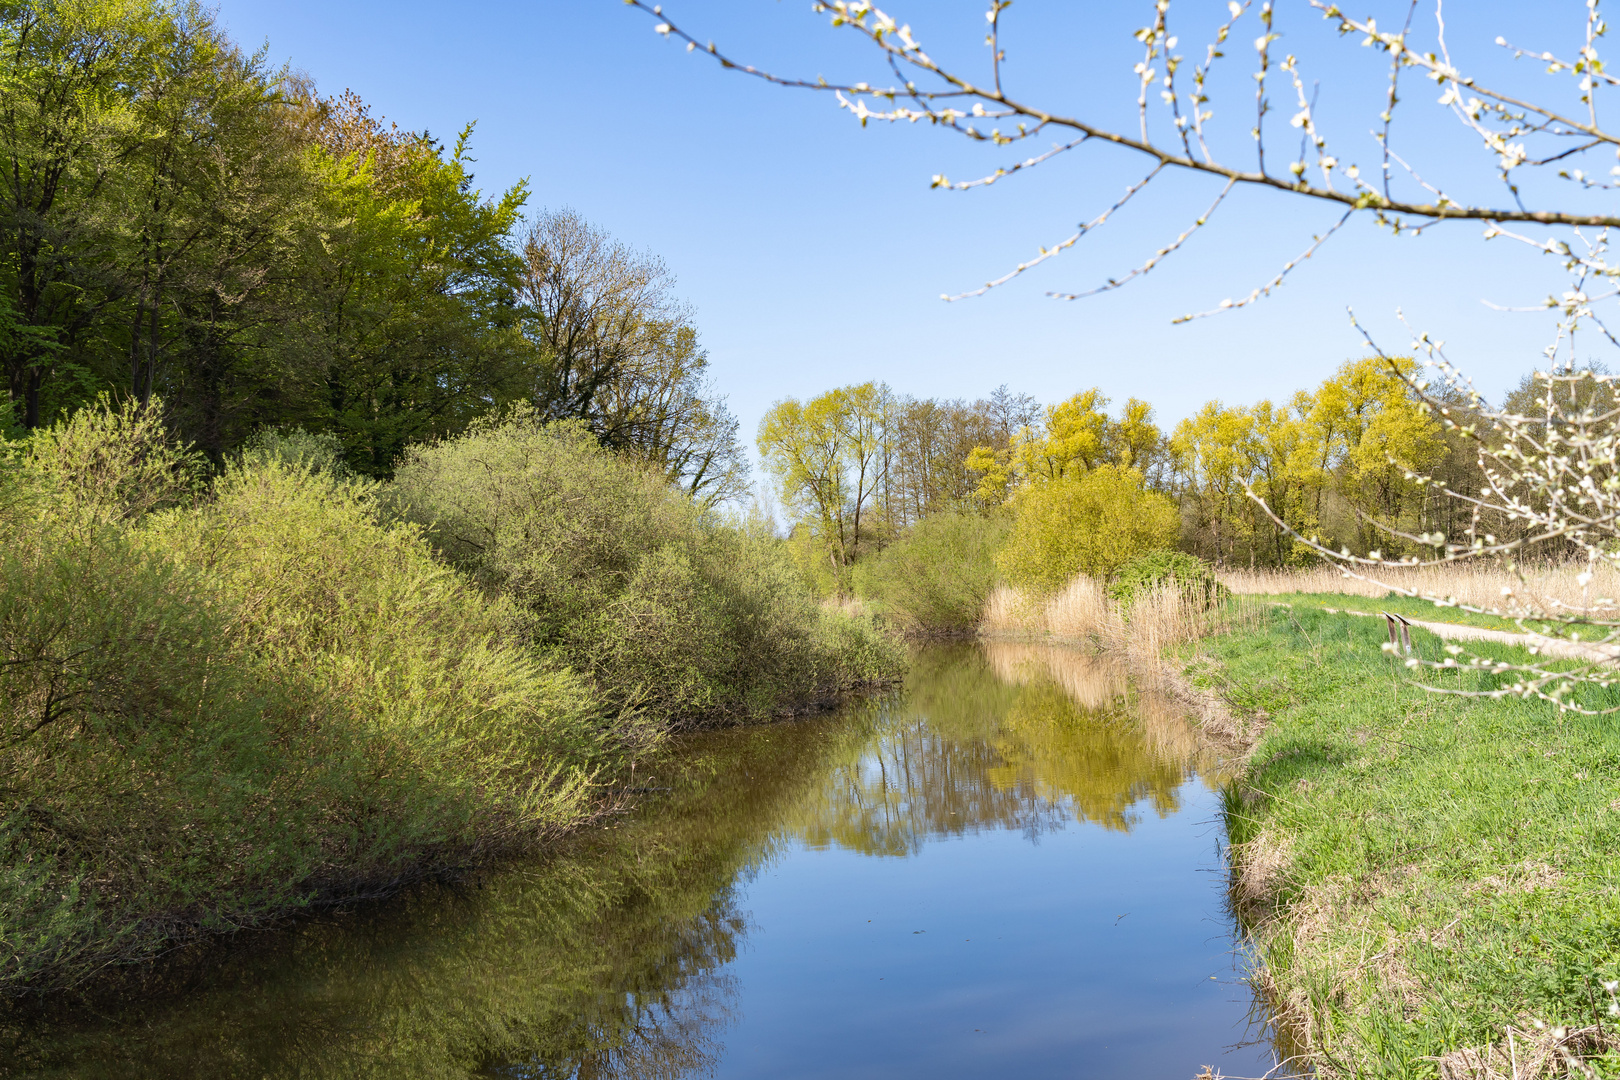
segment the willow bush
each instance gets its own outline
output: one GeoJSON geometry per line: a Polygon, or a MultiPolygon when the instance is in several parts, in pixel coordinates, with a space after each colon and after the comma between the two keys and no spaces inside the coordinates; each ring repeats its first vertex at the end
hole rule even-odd
{"type": "Polygon", "coordinates": [[[378,519],[374,487],[277,459],[230,469],[206,492],[197,485],[198,463],[168,443],[152,414],[101,407],[33,439],[0,470],[0,934],[0,993],[72,983],[111,963],[142,959],[179,933],[238,927],[307,904],[431,871],[493,844],[528,841],[583,814],[591,776],[626,750],[624,725],[602,711],[584,680],[538,658],[509,636],[516,613],[437,560],[416,527],[378,519]]]}
{"type": "Polygon", "coordinates": [[[907,634],[942,634],[971,633],[979,623],[987,600],[1000,579],[994,556],[1009,532],[1005,518],[943,511],[922,519],[880,554],[857,563],[854,575],[859,596],[876,604],[884,617],[907,634]]]}
{"type": "Polygon", "coordinates": [[[344,470],[329,444],[298,432],[269,432],[211,480],[204,461],[172,443],[154,408],[114,408],[104,402],[0,455],[0,996],[78,982],[111,964],[137,961],[198,930],[229,930],[452,867],[493,848],[524,846],[589,816],[592,792],[656,742],[675,719],[703,713],[758,713],[898,669],[895,646],[867,624],[826,612],[804,593],[774,540],[710,522],[658,477],[597,447],[585,434],[520,417],[420,451],[393,492],[344,470]]]}
{"type": "Polygon", "coordinates": [[[1138,600],[1170,585],[1195,610],[1204,611],[1216,607],[1230,595],[1230,590],[1218,580],[1213,565],[1195,555],[1171,549],[1158,549],[1135,557],[1121,567],[1106,588],[1108,597],[1128,611],[1138,600]]]}
{"type": "Polygon", "coordinates": [[[1104,465],[1083,472],[1029,485],[1013,498],[1014,522],[1011,535],[998,554],[997,562],[1011,586],[1040,594],[1054,594],[1078,573],[1106,580],[1138,554],[1173,545],[1179,533],[1179,514],[1174,502],[1164,494],[1146,489],[1140,470],[1104,465]]]}
{"type": "Polygon", "coordinates": [[[446,558],[517,609],[522,640],[587,675],[604,699],[618,706],[636,705],[662,722],[679,723],[720,716],[761,716],[798,701],[893,675],[901,666],[897,648],[869,622],[821,608],[803,587],[780,541],[724,525],[706,516],[655,472],[603,448],[580,426],[551,423],[522,410],[475,423],[466,435],[414,448],[397,467],[390,497],[404,519],[420,524],[446,558]]]}

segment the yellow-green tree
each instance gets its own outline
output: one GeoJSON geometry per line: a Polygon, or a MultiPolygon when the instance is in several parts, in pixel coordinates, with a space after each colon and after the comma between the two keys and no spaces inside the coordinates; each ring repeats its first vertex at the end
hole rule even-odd
{"type": "MultiPolygon", "coordinates": [[[[1242,445],[1249,485],[1275,513],[1295,531],[1308,536],[1317,530],[1312,497],[1319,486],[1318,474],[1312,467],[1307,419],[1310,396],[1300,392],[1290,405],[1276,405],[1264,399],[1248,411],[1251,423],[1248,437],[1242,445]]],[[[1287,531],[1276,523],[1255,500],[1244,498],[1243,505],[1248,524],[1251,564],[1258,558],[1279,565],[1304,557],[1287,531]]]]}
{"type": "Polygon", "coordinates": [[[1244,498],[1250,456],[1247,451],[1254,436],[1254,420],[1244,408],[1230,408],[1212,400],[1194,416],[1178,423],[1171,441],[1172,454],[1196,513],[1195,526],[1211,530],[1215,562],[1222,563],[1229,557],[1245,525],[1239,502],[1244,498]]]}
{"type": "MultiPolygon", "coordinates": [[[[1375,522],[1398,528],[1414,525],[1421,502],[1421,490],[1406,477],[1408,472],[1425,472],[1437,463],[1447,450],[1439,423],[1421,408],[1409,386],[1384,360],[1375,357],[1347,362],[1316,391],[1310,417],[1332,473],[1334,490],[1355,510],[1355,525],[1344,528],[1359,549],[1399,547],[1375,522]]],[[[1409,358],[1396,362],[1409,377],[1417,367],[1409,358]]]]}
{"type": "Polygon", "coordinates": [[[981,475],[977,496],[991,506],[1008,500],[1026,486],[1072,477],[1105,465],[1134,468],[1146,474],[1157,465],[1164,443],[1163,435],[1153,421],[1152,405],[1134,397],[1126,402],[1117,420],[1107,414],[1109,399],[1094,387],[1046,409],[1040,423],[1023,427],[1014,433],[1005,451],[985,446],[975,447],[966,463],[968,469],[981,475]]]}
{"type": "Polygon", "coordinates": [[[757,441],[764,464],[777,482],[783,505],[812,531],[840,589],[848,585],[845,569],[853,563],[864,541],[872,539],[871,509],[887,478],[886,462],[890,454],[889,427],[895,399],[887,386],[870,382],[832,390],[803,402],[790,397],[774,404],[761,421],[757,441]]]}
{"type": "Polygon", "coordinates": [[[1179,532],[1180,514],[1172,498],[1147,489],[1141,470],[1104,463],[1091,470],[1026,487],[1015,497],[1013,531],[996,561],[1009,582],[1018,587],[1043,592],[1055,591],[1079,573],[1108,578],[1131,558],[1145,551],[1174,546],[1179,532]]]}
{"type": "Polygon", "coordinates": [[[1438,424],[1420,408],[1411,390],[1383,359],[1371,358],[1347,362],[1313,392],[1300,391],[1284,406],[1264,400],[1253,406],[1228,407],[1214,401],[1178,425],[1170,444],[1183,494],[1190,505],[1194,532],[1188,542],[1218,562],[1285,563],[1303,556],[1288,530],[1308,537],[1315,535],[1359,549],[1401,550],[1381,524],[1409,533],[1428,529],[1423,493],[1405,474],[1433,469],[1449,451],[1438,424]],[[1287,526],[1283,528],[1248,493],[1251,489],[1287,526]]]}

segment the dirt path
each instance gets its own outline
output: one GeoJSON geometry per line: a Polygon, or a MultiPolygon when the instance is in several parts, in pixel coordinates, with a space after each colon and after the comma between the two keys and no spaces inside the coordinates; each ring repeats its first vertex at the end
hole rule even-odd
{"type": "MultiPolygon", "coordinates": [[[[1541,656],[1592,661],[1612,661],[1620,658],[1620,644],[1591,644],[1546,637],[1535,633],[1517,633],[1480,627],[1439,622],[1408,620],[1410,625],[1427,630],[1444,639],[1461,641],[1480,640],[1537,648],[1541,656]]],[[[1348,609],[1322,608],[1325,612],[1377,618],[1384,617],[1379,613],[1348,609]]]]}

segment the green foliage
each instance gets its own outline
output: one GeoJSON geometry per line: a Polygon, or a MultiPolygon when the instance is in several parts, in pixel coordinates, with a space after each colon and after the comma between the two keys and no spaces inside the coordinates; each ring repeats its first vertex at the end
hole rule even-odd
{"type": "Polygon", "coordinates": [[[299,360],[321,373],[322,398],[305,403],[314,419],[340,436],[350,466],[363,473],[386,476],[408,443],[458,431],[475,415],[521,392],[524,364],[535,359],[519,331],[518,287],[521,262],[509,241],[527,197],[525,182],[488,201],[472,184],[469,125],[449,149],[423,135],[385,126],[352,92],[338,98],[320,102],[317,141],[306,157],[320,192],[314,216],[327,233],[312,249],[299,310],[308,345],[299,360]]]}
{"type": "Polygon", "coordinates": [[[325,472],[338,479],[347,479],[353,474],[343,459],[342,441],[336,434],[329,432],[314,433],[299,427],[277,427],[261,429],[247,440],[242,449],[241,463],[244,468],[251,469],[277,463],[316,472],[325,472]]]}
{"type": "Polygon", "coordinates": [[[0,862],[0,937],[13,947],[0,962],[0,993],[73,981],[106,961],[139,958],[185,927],[243,925],[324,896],[428,871],[477,847],[523,841],[578,819],[594,773],[611,765],[637,731],[604,727],[588,685],[509,639],[515,613],[439,562],[414,526],[379,521],[372,488],[277,460],[232,467],[199,502],[184,472],[188,459],[163,445],[149,412],[103,409],[37,436],[0,476],[0,862]]]}
{"type": "MultiPolygon", "coordinates": [[[[1237,708],[1270,716],[1245,780],[1228,791],[1226,817],[1257,952],[1277,999],[1297,1003],[1294,1032],[1339,1070],[1369,1077],[1432,1076],[1432,1060],[1455,1049],[1502,1042],[1504,1025],[1531,1017],[1550,1024],[1586,1025],[1607,1000],[1599,982],[1620,978],[1620,896],[1613,869],[1620,850],[1612,795],[1620,773],[1620,738],[1611,718],[1558,714],[1544,702],[1439,695],[1415,686],[1398,661],[1381,653],[1383,621],[1295,607],[1269,609],[1258,624],[1205,642],[1220,667],[1206,676],[1237,708]]],[[[1465,669],[1426,672],[1425,680],[1446,690],[1491,691],[1514,678],[1465,669]]],[[[1524,649],[1470,641],[1477,654],[1524,664],[1524,649]]],[[[1620,706],[1615,690],[1587,687],[1578,692],[1586,708],[1620,706]]],[[[1442,640],[1415,629],[1412,643],[1426,658],[1443,658],[1442,640]]]]}
{"type": "Polygon", "coordinates": [[[996,560],[1011,585],[1035,592],[1054,592],[1079,573],[1107,579],[1133,558],[1146,551],[1167,547],[1175,541],[1180,526],[1176,505],[1165,495],[1144,489],[1141,471],[1103,464],[1097,468],[1026,487],[1014,500],[1014,528],[996,560]]]}
{"type": "Polygon", "coordinates": [[[581,425],[549,424],[522,408],[499,420],[478,421],[465,436],[414,449],[397,470],[390,496],[403,516],[421,523],[446,557],[518,607],[520,635],[536,649],[554,652],[573,668],[585,672],[610,702],[640,705],[663,719],[680,720],[718,714],[763,715],[792,701],[891,674],[899,665],[898,655],[871,626],[821,609],[806,592],[777,541],[710,522],[657,472],[605,450],[581,425]]]}
{"type": "Polygon", "coordinates": [[[876,604],[883,615],[906,633],[962,633],[972,631],[980,619],[986,600],[1000,578],[994,557],[1010,530],[1005,518],[946,512],[927,516],[877,556],[858,563],[854,572],[858,595],[876,604]]]}
{"type": "Polygon", "coordinates": [[[1173,581],[1181,595],[1202,610],[1208,610],[1223,603],[1230,591],[1219,582],[1211,565],[1196,556],[1170,549],[1160,549],[1135,557],[1122,566],[1106,589],[1109,597],[1127,608],[1139,596],[1173,581]]]}
{"type": "Polygon", "coordinates": [[[92,526],[132,522],[152,511],[189,502],[203,490],[207,462],[177,445],[160,418],[161,406],[143,409],[131,400],[114,407],[105,394],[94,405],[51,427],[34,432],[28,440],[17,445],[20,474],[27,477],[12,497],[46,499],[35,510],[73,525],[92,526]]]}

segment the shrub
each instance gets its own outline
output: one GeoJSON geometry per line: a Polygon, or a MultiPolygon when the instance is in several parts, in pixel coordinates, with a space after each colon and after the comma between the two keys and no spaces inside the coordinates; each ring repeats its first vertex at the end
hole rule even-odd
{"type": "Polygon", "coordinates": [[[640,705],[666,721],[727,714],[762,715],[793,701],[893,673],[899,654],[867,623],[821,609],[807,593],[779,541],[705,520],[693,503],[644,466],[610,453],[580,427],[544,422],[529,411],[477,423],[463,436],[414,449],[398,466],[390,496],[401,515],[423,525],[443,553],[491,590],[509,598],[521,615],[517,628],[532,646],[589,675],[602,694],[615,705],[640,705]]]}
{"type": "Polygon", "coordinates": [[[1228,594],[1226,587],[1219,582],[1212,566],[1196,556],[1171,549],[1160,549],[1137,556],[1120,568],[1107,588],[1108,597],[1128,609],[1136,600],[1172,581],[1184,599],[1198,610],[1209,610],[1223,601],[1228,594]]]}
{"type": "Polygon", "coordinates": [[[986,602],[1000,578],[994,555],[1009,533],[1006,520],[959,513],[939,513],[923,519],[880,554],[856,564],[856,591],[879,606],[881,613],[906,633],[955,633],[971,631],[978,623],[986,602]]]}
{"type": "Polygon", "coordinates": [[[144,410],[131,400],[115,408],[104,394],[97,405],[82,409],[61,423],[34,432],[29,439],[15,446],[13,466],[19,482],[8,497],[28,499],[37,511],[71,528],[94,529],[105,524],[134,521],[150,511],[191,502],[203,492],[208,468],[205,459],[178,446],[162,422],[160,402],[144,410]]]}
{"type": "Polygon", "coordinates": [[[239,927],[321,897],[427,872],[482,845],[527,839],[581,817],[592,772],[610,764],[619,740],[603,726],[587,685],[506,639],[514,613],[438,561],[415,527],[379,522],[371,489],[282,462],[229,470],[203,501],[140,514],[154,497],[130,478],[174,475],[143,414],[105,408],[38,437],[0,476],[0,867],[0,938],[12,948],[0,959],[0,992],[72,981],[108,961],[139,958],[189,926],[239,927]]]}
{"type": "Polygon", "coordinates": [[[13,449],[0,469],[0,935],[0,994],[75,981],[111,962],[139,959],[195,928],[237,929],[298,907],[427,874],[489,847],[523,844],[585,818],[594,781],[641,752],[665,730],[629,708],[641,697],[673,708],[765,712],[796,696],[894,672],[896,647],[865,622],[828,616],[802,591],[774,539],[706,524],[683,498],[569,430],[519,421],[425,451],[407,471],[442,547],[498,587],[490,590],[438,557],[422,525],[382,511],[377,484],[347,478],[297,437],[264,442],[203,489],[199,461],[171,445],[151,412],[102,405],[13,449]]]}
{"type": "Polygon", "coordinates": [[[1179,514],[1171,498],[1146,490],[1139,470],[1103,465],[1079,475],[1030,485],[1016,496],[1012,533],[996,559],[1000,568],[1014,587],[1040,593],[1056,592],[1078,572],[1107,580],[1136,555],[1172,544],[1179,533],[1179,514]]]}
{"type": "Polygon", "coordinates": [[[304,467],[311,471],[328,473],[340,479],[350,478],[353,474],[343,458],[342,440],[332,432],[312,433],[300,427],[263,428],[250,437],[243,446],[240,457],[241,464],[250,468],[276,462],[304,467]]]}

